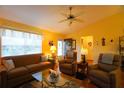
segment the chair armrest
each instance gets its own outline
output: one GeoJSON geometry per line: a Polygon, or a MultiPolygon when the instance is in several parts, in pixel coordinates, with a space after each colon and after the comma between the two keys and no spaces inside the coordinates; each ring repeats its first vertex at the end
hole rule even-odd
{"type": "Polygon", "coordinates": [[[76,64],[77,66],[78,62],[77,61],[73,61],[75,62],[72,62],[72,64],[76,64]]]}
{"type": "Polygon", "coordinates": [[[1,73],[6,72],[7,72],[7,69],[2,65],[0,65],[0,76],[1,74],[1,73]]]}
{"type": "Polygon", "coordinates": [[[77,65],[78,63],[79,62],[75,61],[73,63],[72,61],[72,66],[73,70],[72,68],[74,74],[76,74],[77,69],[77,65]]]}
{"type": "Polygon", "coordinates": [[[90,65],[88,66],[89,70],[96,69],[98,68],[98,64],[93,64],[95,65],[90,65]]]}
{"type": "Polygon", "coordinates": [[[73,62],[71,63],[74,68],[77,66],[77,62],[73,62]]]}
{"type": "Polygon", "coordinates": [[[6,74],[7,76],[7,69],[2,65],[0,65],[0,87],[6,87],[7,78],[6,74]]]}
{"type": "Polygon", "coordinates": [[[111,85],[110,87],[116,87],[117,88],[122,87],[121,82],[122,84],[121,80],[122,80],[121,76],[122,78],[121,74],[122,75],[121,69],[119,68],[117,68],[117,69],[110,72],[109,73],[110,79],[111,83],[110,81],[111,85]]]}
{"type": "Polygon", "coordinates": [[[59,64],[63,64],[66,63],[64,59],[63,60],[59,60],[59,64]]]}

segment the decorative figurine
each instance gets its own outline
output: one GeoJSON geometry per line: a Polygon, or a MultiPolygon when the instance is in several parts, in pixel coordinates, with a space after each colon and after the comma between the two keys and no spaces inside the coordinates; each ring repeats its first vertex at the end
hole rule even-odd
{"type": "Polygon", "coordinates": [[[102,38],[102,46],[105,46],[105,38],[102,38]]]}

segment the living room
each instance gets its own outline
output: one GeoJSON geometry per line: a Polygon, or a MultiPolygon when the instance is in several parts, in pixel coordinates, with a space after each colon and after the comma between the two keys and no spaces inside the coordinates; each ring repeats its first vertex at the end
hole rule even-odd
{"type": "Polygon", "coordinates": [[[82,5],[78,6],[68,5],[56,5],[52,6],[48,5],[28,5],[18,6],[10,5],[12,6],[5,5],[1,5],[0,8],[0,61],[0,87],[3,88],[39,88],[86,88],[124,88],[124,82],[122,78],[124,77],[123,66],[124,63],[123,56],[124,24],[124,7],[120,5],[108,5],[110,6],[104,5],[105,6],[97,5],[82,5]],[[95,68],[95,70],[91,70],[96,66],[97,64],[99,68],[95,68]],[[55,78],[52,80],[53,77],[57,77],[55,78]]]}

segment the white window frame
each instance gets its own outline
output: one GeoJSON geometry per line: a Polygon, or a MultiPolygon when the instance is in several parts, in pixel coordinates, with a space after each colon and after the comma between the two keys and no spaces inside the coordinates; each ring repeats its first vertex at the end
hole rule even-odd
{"type": "MultiPolygon", "coordinates": [[[[6,56],[2,56],[2,31],[6,30],[7,29],[19,32],[22,32],[31,34],[40,35],[41,37],[41,44],[40,42],[41,46],[40,44],[41,48],[39,53],[42,53],[42,36],[43,35],[39,34],[28,32],[23,31],[19,30],[12,29],[10,28],[11,29],[7,28],[0,28],[0,51],[1,49],[0,53],[0,57],[4,57],[6,56]]],[[[25,54],[16,54],[19,55],[28,55],[24,53],[25,54]]],[[[36,53],[27,53],[30,54],[38,54],[36,53]]],[[[13,55],[11,56],[15,56],[17,55],[13,55]]]]}

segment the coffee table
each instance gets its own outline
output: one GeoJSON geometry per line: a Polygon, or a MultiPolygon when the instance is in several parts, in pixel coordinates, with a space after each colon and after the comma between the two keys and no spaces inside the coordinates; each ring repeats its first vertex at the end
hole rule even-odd
{"type": "MultiPolygon", "coordinates": [[[[49,76],[49,74],[46,75],[46,73],[48,73],[48,70],[47,71],[41,71],[41,72],[39,72],[32,74],[32,77],[37,81],[37,83],[40,83],[40,87],[42,87],[42,88],[75,88],[80,86],[76,86],[75,82],[73,81],[73,79],[70,78],[69,80],[60,75],[60,78],[59,81],[55,83],[49,81],[48,76],[49,76]]],[[[35,82],[36,83],[36,82],[35,82]]]]}

